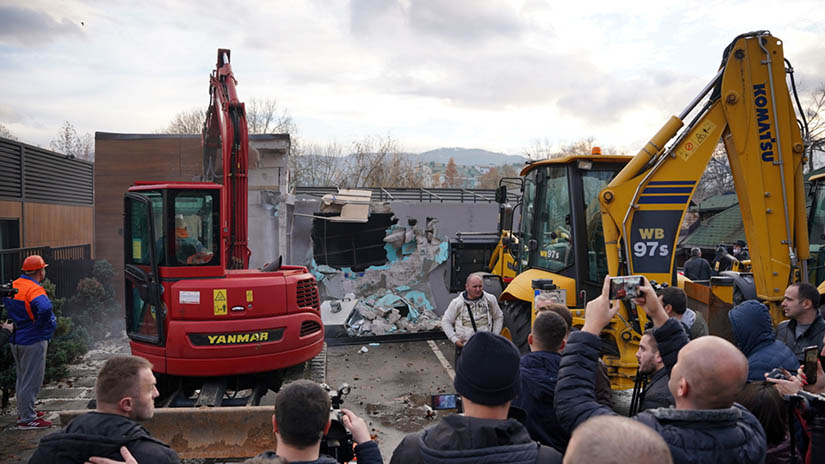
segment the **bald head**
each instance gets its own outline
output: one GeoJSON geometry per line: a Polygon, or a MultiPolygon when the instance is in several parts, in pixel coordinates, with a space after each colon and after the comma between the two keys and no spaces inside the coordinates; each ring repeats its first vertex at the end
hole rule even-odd
{"type": "Polygon", "coordinates": [[[468,276],[465,287],[469,299],[474,300],[478,298],[482,295],[483,291],[483,280],[481,275],[475,273],[468,276]]]}
{"type": "Polygon", "coordinates": [[[705,336],[693,340],[680,350],[677,363],[672,370],[669,384],[670,390],[674,397],[677,409],[721,409],[731,407],[747,380],[748,366],[747,360],[740,350],[726,340],[715,336],[705,336]]]}
{"type": "Polygon", "coordinates": [[[614,464],[640,463],[645,464],[669,464],[673,462],[669,448],[661,436],[653,429],[641,423],[622,416],[597,416],[588,420],[574,430],[572,435],[563,460],[564,464],[589,464],[593,463],[614,464]]]}

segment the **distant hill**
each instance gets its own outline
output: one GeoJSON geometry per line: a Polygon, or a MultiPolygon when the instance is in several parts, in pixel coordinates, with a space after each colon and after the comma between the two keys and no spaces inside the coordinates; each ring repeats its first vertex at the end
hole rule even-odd
{"type": "Polygon", "coordinates": [[[528,158],[517,155],[508,155],[503,153],[493,152],[481,149],[451,148],[441,148],[425,152],[418,155],[419,159],[423,162],[427,162],[448,163],[452,157],[457,165],[476,166],[514,164],[523,164],[528,158]]]}

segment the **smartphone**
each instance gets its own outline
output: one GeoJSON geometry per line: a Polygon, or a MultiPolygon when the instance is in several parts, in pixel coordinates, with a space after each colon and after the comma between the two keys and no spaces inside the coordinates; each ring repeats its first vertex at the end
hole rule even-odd
{"type": "Polygon", "coordinates": [[[434,410],[457,409],[461,409],[461,397],[456,394],[441,394],[437,395],[431,395],[431,405],[434,410]]]}
{"type": "Polygon", "coordinates": [[[642,276],[636,275],[631,276],[610,277],[609,299],[613,300],[620,299],[627,300],[640,297],[641,295],[639,288],[642,284],[642,276]]]}
{"type": "Polygon", "coordinates": [[[803,371],[809,385],[816,383],[817,379],[818,346],[814,345],[805,348],[804,353],[804,366],[803,371]]]}

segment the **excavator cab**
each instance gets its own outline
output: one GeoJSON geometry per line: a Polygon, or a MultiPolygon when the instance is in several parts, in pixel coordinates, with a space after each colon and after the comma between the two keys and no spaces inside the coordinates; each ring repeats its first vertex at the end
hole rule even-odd
{"type": "Polygon", "coordinates": [[[220,196],[221,186],[214,184],[193,185],[183,184],[179,185],[157,185],[149,187],[133,187],[124,199],[124,225],[127,333],[132,340],[164,346],[164,318],[168,311],[160,298],[163,291],[158,278],[160,274],[177,275],[183,267],[188,276],[207,277],[222,276],[220,236],[220,196]]]}

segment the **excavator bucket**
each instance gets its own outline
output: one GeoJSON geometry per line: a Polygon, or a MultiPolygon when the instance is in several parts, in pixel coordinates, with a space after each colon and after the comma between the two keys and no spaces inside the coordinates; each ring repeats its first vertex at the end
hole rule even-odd
{"type": "MultiPolygon", "coordinates": [[[[249,407],[182,408],[166,408],[156,409],[152,419],[141,424],[155,437],[170,445],[182,459],[203,458],[247,458],[275,448],[272,420],[273,406],[253,406],[249,407]]],[[[85,410],[61,411],[60,416],[61,424],[67,424],[74,417],[90,411],[85,410]]]]}

